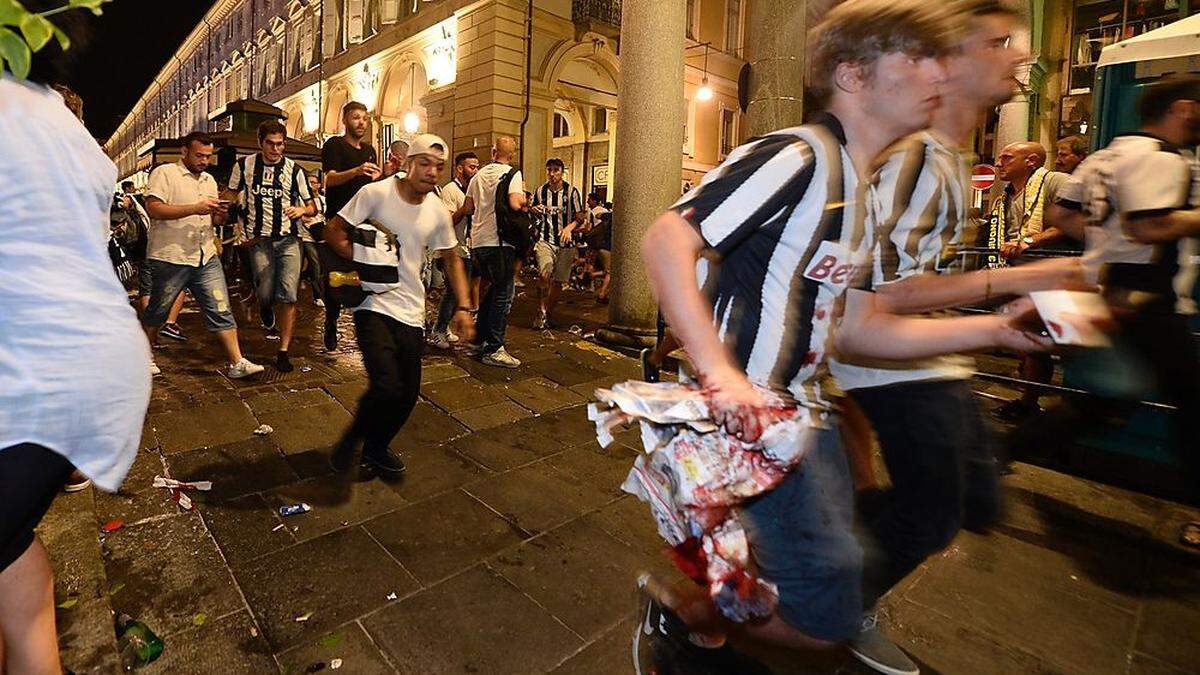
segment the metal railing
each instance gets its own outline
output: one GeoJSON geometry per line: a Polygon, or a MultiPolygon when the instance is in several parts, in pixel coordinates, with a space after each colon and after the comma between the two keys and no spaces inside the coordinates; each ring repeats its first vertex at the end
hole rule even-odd
{"type": "Polygon", "coordinates": [[[572,21],[577,24],[597,23],[604,24],[619,29],[621,21],[621,0],[572,0],[572,21]]]}

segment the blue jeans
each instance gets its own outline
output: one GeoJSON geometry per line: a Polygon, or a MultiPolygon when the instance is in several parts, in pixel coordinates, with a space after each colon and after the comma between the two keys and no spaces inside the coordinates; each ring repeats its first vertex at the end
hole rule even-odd
{"type": "MultiPolygon", "coordinates": [[[[451,320],[458,306],[463,305],[468,305],[469,298],[459,302],[448,276],[443,274],[445,278],[444,291],[439,306],[438,314],[433,333],[443,333],[447,331],[451,320]]],[[[460,258],[464,265],[464,271],[469,284],[470,284],[472,260],[468,258],[460,258]]]]}
{"type": "Polygon", "coordinates": [[[479,271],[482,279],[490,285],[481,300],[476,326],[483,355],[491,354],[504,346],[505,335],[508,314],[511,308],[514,292],[515,253],[513,248],[504,246],[472,248],[473,263],[479,271]]]}
{"type": "Polygon", "coordinates": [[[300,239],[294,235],[278,238],[264,238],[253,245],[250,250],[250,259],[254,277],[256,295],[261,307],[269,309],[276,303],[292,304],[297,301],[302,255],[300,239]]]}
{"type": "Polygon", "coordinates": [[[834,642],[843,641],[857,634],[860,627],[862,607],[862,550],[854,534],[853,490],[847,461],[837,429],[820,430],[817,443],[779,486],[740,508],[738,512],[748,538],[752,557],[762,578],[777,585],[779,593],[777,615],[789,625],[814,638],[834,642]]]}
{"type": "Polygon", "coordinates": [[[237,328],[231,309],[229,296],[222,266],[218,257],[214,256],[200,266],[180,265],[158,260],[147,260],[151,278],[151,289],[149,302],[143,317],[143,323],[147,326],[157,328],[165,322],[171,307],[180,293],[187,288],[201,307],[206,328],[214,333],[237,328]]]}

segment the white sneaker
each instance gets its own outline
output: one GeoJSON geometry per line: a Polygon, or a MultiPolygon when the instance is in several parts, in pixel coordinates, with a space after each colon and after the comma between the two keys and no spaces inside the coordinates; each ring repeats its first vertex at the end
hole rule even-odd
{"type": "Polygon", "coordinates": [[[152,376],[157,376],[161,374],[161,370],[153,360],[149,363],[149,371],[152,376]]]}
{"type": "Polygon", "coordinates": [[[430,345],[437,349],[445,350],[451,348],[451,342],[447,333],[440,332],[436,332],[431,335],[429,341],[430,345]]]}
{"type": "Polygon", "coordinates": [[[323,300],[319,298],[315,300],[315,306],[323,308],[325,304],[323,300]]]}
{"type": "Polygon", "coordinates": [[[539,314],[532,327],[535,330],[542,330],[547,328],[548,319],[547,314],[544,310],[539,310],[539,314]]]}
{"type": "Polygon", "coordinates": [[[243,357],[239,362],[231,365],[225,374],[231,379],[239,379],[247,377],[263,372],[266,369],[262,366],[253,363],[243,357]]]}
{"type": "Polygon", "coordinates": [[[482,363],[493,366],[514,369],[521,365],[521,361],[517,359],[507,352],[504,347],[500,347],[499,349],[485,356],[481,360],[482,363]]]}
{"type": "Polygon", "coordinates": [[[447,331],[447,336],[450,343],[456,343],[460,341],[459,337],[451,331],[447,331]]]}

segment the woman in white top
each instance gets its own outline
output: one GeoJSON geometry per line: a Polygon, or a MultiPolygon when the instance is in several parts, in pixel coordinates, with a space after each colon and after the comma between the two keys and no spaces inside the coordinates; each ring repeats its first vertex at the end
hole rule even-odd
{"type": "MultiPolygon", "coordinates": [[[[63,54],[53,40],[34,57],[33,70],[26,81],[0,73],[0,222],[0,408],[0,637],[1,671],[13,673],[61,673],[56,636],[52,572],[49,559],[33,532],[74,465],[103,490],[117,490],[136,455],[150,393],[149,346],[108,258],[106,228],[118,171],[57,93],[45,85],[57,79],[52,67],[61,64],[63,54]]],[[[67,30],[84,18],[84,11],[55,16],[54,21],[67,30]]],[[[31,12],[49,8],[49,3],[26,0],[31,12]]]]}

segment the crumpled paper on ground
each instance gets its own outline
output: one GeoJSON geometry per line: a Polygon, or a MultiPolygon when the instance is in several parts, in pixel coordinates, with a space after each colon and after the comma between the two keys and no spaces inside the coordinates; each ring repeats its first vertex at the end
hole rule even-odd
{"type": "Polygon", "coordinates": [[[800,461],[815,438],[807,416],[766,389],[760,389],[778,416],[756,443],[746,443],[729,434],[713,422],[703,393],[695,384],[627,382],[595,391],[600,401],[589,406],[589,419],[595,423],[600,446],[612,444],[614,430],[638,422],[644,454],[639,456],[621,488],[649,504],[659,532],[672,548],[672,556],[679,569],[707,587],[715,604],[725,616],[738,622],[771,615],[779,595],[774,585],[755,576],[749,566],[749,541],[733,507],[746,500],[764,493],[777,486],[800,461]]]}

